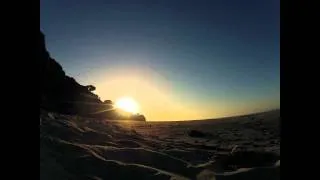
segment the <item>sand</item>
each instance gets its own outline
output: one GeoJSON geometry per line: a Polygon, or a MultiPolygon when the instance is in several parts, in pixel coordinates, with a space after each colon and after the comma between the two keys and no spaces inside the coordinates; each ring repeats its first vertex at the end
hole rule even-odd
{"type": "Polygon", "coordinates": [[[280,111],[275,111],[259,114],[215,120],[179,122],[150,122],[118,121],[98,120],[50,113],[42,111],[40,115],[40,179],[45,180],[62,179],[93,179],[98,180],[117,179],[176,179],[223,180],[244,179],[248,180],[255,179],[280,179],[280,111]],[[200,133],[189,133],[193,131],[200,133]]]}

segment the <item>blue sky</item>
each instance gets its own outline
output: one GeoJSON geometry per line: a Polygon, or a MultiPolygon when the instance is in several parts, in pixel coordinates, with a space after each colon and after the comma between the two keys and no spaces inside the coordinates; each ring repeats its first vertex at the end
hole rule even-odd
{"type": "MultiPolygon", "coordinates": [[[[57,1],[40,0],[40,27],[46,36],[47,47],[50,53],[64,68],[67,74],[75,77],[80,83],[97,85],[98,95],[103,99],[119,98],[106,91],[117,91],[111,87],[104,89],[104,77],[115,77],[118,71],[124,70],[127,77],[133,76],[130,70],[135,69],[133,73],[144,74],[153,86],[159,86],[172,97],[171,101],[178,101],[182,104],[189,104],[195,109],[201,109],[194,115],[172,116],[173,112],[161,118],[168,119],[190,119],[228,116],[247,113],[280,107],[280,6],[279,1],[228,0],[186,1],[175,0],[143,1],[118,1],[98,0],[87,1],[81,0],[57,1]],[[226,108],[211,108],[221,106],[226,108]]],[[[153,118],[158,119],[148,110],[147,114],[153,118]]],[[[136,77],[141,79],[145,77],[136,77]]]]}

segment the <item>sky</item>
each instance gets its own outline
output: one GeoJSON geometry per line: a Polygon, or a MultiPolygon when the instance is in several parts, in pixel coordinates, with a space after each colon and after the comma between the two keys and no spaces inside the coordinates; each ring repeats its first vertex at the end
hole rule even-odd
{"type": "Polygon", "coordinates": [[[246,114],[280,108],[280,2],[275,0],[206,0],[143,0],[116,0],[112,1],[104,0],[40,0],[40,28],[45,35],[47,48],[51,56],[62,65],[67,75],[74,77],[80,84],[87,85],[92,84],[97,88],[95,92],[103,100],[109,99],[115,101],[122,97],[131,97],[139,103],[141,113],[145,115],[148,120],[191,120],[216,118],[246,114]]]}

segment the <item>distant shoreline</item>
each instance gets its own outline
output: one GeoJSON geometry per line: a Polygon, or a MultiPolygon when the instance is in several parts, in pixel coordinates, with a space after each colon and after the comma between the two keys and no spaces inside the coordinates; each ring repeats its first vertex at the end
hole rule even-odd
{"type": "Polygon", "coordinates": [[[240,115],[232,116],[221,117],[217,118],[207,119],[201,119],[185,120],[161,120],[163,121],[159,120],[150,120],[146,122],[183,122],[200,121],[210,121],[219,120],[235,118],[237,117],[238,118],[249,116],[252,116],[266,113],[270,113],[278,111],[280,111],[280,107],[279,109],[275,109],[264,111],[257,112],[253,113],[240,115]]]}

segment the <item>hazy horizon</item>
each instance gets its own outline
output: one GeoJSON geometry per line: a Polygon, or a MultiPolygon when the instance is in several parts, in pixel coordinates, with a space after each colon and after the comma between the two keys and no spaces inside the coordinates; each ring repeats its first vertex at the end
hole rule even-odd
{"type": "MultiPolygon", "coordinates": [[[[261,111],[254,112],[241,114],[237,114],[229,116],[224,116],[212,118],[196,119],[192,119],[174,120],[145,120],[148,122],[179,122],[183,121],[187,122],[194,121],[210,121],[226,119],[238,118],[244,116],[254,116],[254,115],[267,113],[275,111],[279,111],[281,110],[280,107],[279,108],[273,109],[268,109],[261,111]]],[[[121,121],[127,121],[125,120],[118,120],[121,121]]],[[[129,121],[133,121],[131,120],[126,120],[129,121]]]]}
{"type": "Polygon", "coordinates": [[[40,28],[45,35],[47,48],[51,56],[60,63],[68,75],[75,78],[82,85],[93,85],[98,89],[94,92],[103,100],[110,100],[115,101],[122,97],[132,97],[139,104],[141,113],[145,115],[148,120],[185,120],[210,119],[255,113],[275,109],[280,109],[280,55],[279,41],[280,33],[280,3],[276,1],[254,1],[250,0],[240,1],[220,1],[216,0],[208,1],[134,1],[103,1],[99,0],[85,1],[40,0],[40,28]]]}

